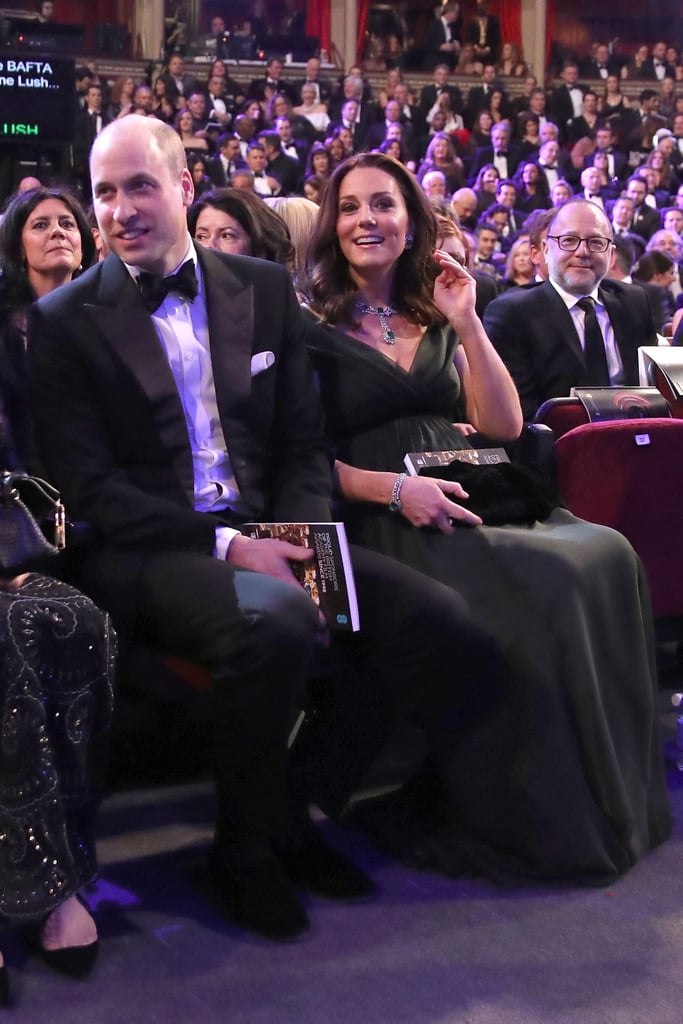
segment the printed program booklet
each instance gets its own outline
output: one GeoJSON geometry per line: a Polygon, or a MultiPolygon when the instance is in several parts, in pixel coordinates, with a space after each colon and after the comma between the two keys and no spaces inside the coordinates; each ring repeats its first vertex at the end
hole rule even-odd
{"type": "Polygon", "coordinates": [[[671,416],[669,404],[656,387],[575,387],[571,389],[571,395],[580,399],[591,422],[626,419],[633,419],[671,416]]]}
{"type": "Polygon", "coordinates": [[[510,462],[509,458],[504,448],[484,448],[482,449],[473,449],[415,452],[407,453],[404,458],[404,463],[409,475],[416,476],[424,469],[436,468],[449,465],[456,460],[474,465],[494,465],[510,462]]]}
{"type": "Polygon", "coordinates": [[[308,594],[320,608],[330,629],[341,631],[358,631],[360,627],[356,591],[346,531],[343,523],[246,523],[240,529],[244,535],[254,538],[273,538],[311,549],[315,552],[311,561],[291,563],[295,575],[308,594]]]}

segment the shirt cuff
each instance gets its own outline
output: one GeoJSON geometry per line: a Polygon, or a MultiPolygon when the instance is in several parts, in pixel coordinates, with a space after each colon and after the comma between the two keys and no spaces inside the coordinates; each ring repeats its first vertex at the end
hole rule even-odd
{"type": "Polygon", "coordinates": [[[230,546],[235,537],[240,535],[240,531],[233,528],[220,526],[215,529],[215,541],[214,556],[222,561],[227,559],[230,546]]]}

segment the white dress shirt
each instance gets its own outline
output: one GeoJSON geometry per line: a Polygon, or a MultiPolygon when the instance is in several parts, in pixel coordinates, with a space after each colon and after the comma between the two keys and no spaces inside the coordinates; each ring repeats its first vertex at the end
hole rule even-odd
{"type": "MultiPolygon", "coordinates": [[[[171,273],[175,273],[188,259],[192,259],[196,269],[199,289],[195,301],[171,292],[151,316],[174,378],[184,413],[192,455],[194,482],[194,506],[197,511],[212,512],[230,509],[239,514],[246,513],[232,468],[218,410],[210,349],[204,285],[194,246],[190,240],[185,257],[171,273]]],[[[216,530],[216,556],[225,559],[230,542],[240,531],[219,525],[216,530]]],[[[138,269],[127,265],[129,271],[136,280],[139,273],[138,269]]]]}
{"type": "Polygon", "coordinates": [[[597,287],[587,296],[576,296],[566,291],[556,282],[550,278],[550,283],[556,291],[566,306],[572,318],[582,349],[585,349],[585,339],[584,330],[585,312],[576,305],[583,297],[590,297],[594,300],[596,315],[603,337],[610,383],[614,385],[621,383],[623,379],[623,366],[611,323],[606,309],[599,296],[597,287]]]}

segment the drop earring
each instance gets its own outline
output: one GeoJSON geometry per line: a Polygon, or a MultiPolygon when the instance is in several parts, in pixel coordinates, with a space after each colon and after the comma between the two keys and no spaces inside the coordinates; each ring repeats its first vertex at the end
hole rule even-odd
{"type": "Polygon", "coordinates": [[[411,249],[414,241],[414,237],[411,233],[407,233],[405,240],[405,249],[407,250],[411,249]]]}

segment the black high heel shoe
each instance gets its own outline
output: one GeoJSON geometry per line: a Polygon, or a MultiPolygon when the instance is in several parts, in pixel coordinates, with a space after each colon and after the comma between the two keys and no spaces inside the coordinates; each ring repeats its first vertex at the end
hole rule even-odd
{"type": "Polygon", "coordinates": [[[83,980],[90,974],[96,962],[99,950],[99,938],[93,943],[83,946],[77,946],[67,947],[55,950],[47,950],[40,943],[40,955],[47,966],[64,975],[76,980],[83,980]]]}
{"type": "MultiPolygon", "coordinates": [[[[69,946],[53,950],[46,949],[42,942],[41,932],[47,917],[40,924],[24,931],[24,935],[31,951],[37,953],[47,966],[64,975],[76,980],[85,979],[93,969],[99,952],[99,938],[90,944],[79,946],[69,946]]],[[[90,915],[90,908],[80,893],[75,893],[76,898],[90,915]]],[[[0,987],[2,982],[0,977],[0,987]]]]}

